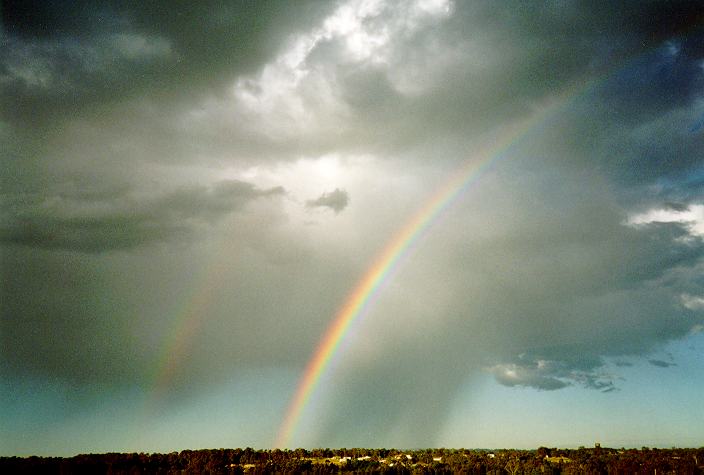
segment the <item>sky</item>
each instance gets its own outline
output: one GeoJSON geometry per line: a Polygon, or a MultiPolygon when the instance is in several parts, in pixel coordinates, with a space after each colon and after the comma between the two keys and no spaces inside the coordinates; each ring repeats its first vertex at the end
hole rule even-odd
{"type": "Polygon", "coordinates": [[[0,63],[0,455],[69,455],[94,452],[156,452],[217,447],[399,447],[536,448],[540,446],[704,446],[704,153],[704,8],[693,2],[511,2],[432,0],[263,1],[253,2],[3,1],[0,63]],[[288,435],[280,433],[307,367],[331,324],[386,248],[444,190],[456,191],[418,232],[337,343],[288,435]]]}

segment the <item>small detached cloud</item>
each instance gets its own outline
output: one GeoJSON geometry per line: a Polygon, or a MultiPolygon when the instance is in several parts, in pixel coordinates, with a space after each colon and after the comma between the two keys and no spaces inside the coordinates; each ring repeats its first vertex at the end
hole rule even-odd
{"type": "Polygon", "coordinates": [[[491,368],[490,371],[498,382],[503,385],[511,387],[516,386],[522,386],[545,390],[554,390],[561,389],[571,384],[552,376],[547,372],[538,364],[531,366],[523,366],[515,364],[500,364],[491,368]]]}
{"type": "Polygon", "coordinates": [[[324,193],[316,199],[307,201],[306,205],[308,208],[325,207],[332,209],[337,214],[346,208],[349,202],[349,194],[344,190],[337,188],[333,191],[324,193]]]}
{"type": "Polygon", "coordinates": [[[510,387],[520,386],[549,391],[561,389],[576,384],[589,389],[593,389],[604,392],[609,392],[616,389],[613,380],[612,376],[602,373],[599,369],[600,363],[596,363],[582,367],[578,364],[562,361],[557,361],[541,359],[533,360],[519,357],[520,361],[511,363],[498,364],[488,369],[499,384],[510,387]]]}
{"type": "Polygon", "coordinates": [[[652,365],[657,367],[666,368],[673,366],[676,366],[676,364],[671,362],[667,362],[662,360],[655,359],[651,359],[647,361],[652,365]]]}

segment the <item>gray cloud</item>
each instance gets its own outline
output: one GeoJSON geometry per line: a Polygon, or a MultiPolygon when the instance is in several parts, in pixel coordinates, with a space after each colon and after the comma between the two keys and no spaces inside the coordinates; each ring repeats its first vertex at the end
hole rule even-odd
{"type": "Polygon", "coordinates": [[[672,366],[676,366],[676,364],[674,363],[656,359],[649,359],[648,362],[649,363],[654,366],[663,368],[667,368],[672,366]]]}
{"type": "Polygon", "coordinates": [[[162,193],[137,192],[133,190],[122,190],[89,193],[75,190],[56,194],[23,194],[3,197],[5,213],[0,223],[0,241],[33,247],[95,252],[130,248],[152,242],[167,240],[179,235],[189,234],[200,224],[217,221],[258,197],[283,194],[283,188],[260,190],[251,184],[238,181],[223,181],[210,186],[184,188],[162,193]]]}
{"type": "Polygon", "coordinates": [[[325,192],[320,196],[313,200],[309,200],[305,203],[308,208],[325,207],[332,209],[337,214],[346,208],[349,202],[349,194],[344,190],[337,188],[331,192],[325,192]]]}
{"type": "Polygon", "coordinates": [[[618,367],[632,367],[633,365],[633,363],[626,361],[620,360],[616,360],[615,362],[614,360],[614,365],[618,367]]]}
{"type": "Polygon", "coordinates": [[[670,209],[674,211],[680,212],[684,212],[689,210],[689,206],[686,204],[674,202],[665,202],[664,205],[667,209],[670,209]]]}
{"type": "Polygon", "coordinates": [[[553,366],[552,362],[546,362],[542,360],[531,365],[519,366],[514,364],[510,365],[501,365],[490,368],[499,383],[508,386],[530,386],[538,389],[551,390],[561,389],[571,384],[563,380],[577,379],[578,375],[568,374],[563,374],[563,379],[559,379],[551,375],[556,372],[554,367],[544,371],[542,366],[545,364],[553,366]],[[551,376],[546,376],[541,373],[549,374],[551,376]]]}
{"type": "Polygon", "coordinates": [[[511,387],[516,386],[530,387],[541,390],[556,390],[576,384],[586,388],[607,392],[617,389],[616,382],[617,376],[603,372],[604,362],[598,359],[594,360],[592,364],[575,363],[570,355],[565,359],[554,361],[539,359],[529,359],[523,354],[517,358],[516,362],[496,365],[488,369],[500,384],[511,387]]]}

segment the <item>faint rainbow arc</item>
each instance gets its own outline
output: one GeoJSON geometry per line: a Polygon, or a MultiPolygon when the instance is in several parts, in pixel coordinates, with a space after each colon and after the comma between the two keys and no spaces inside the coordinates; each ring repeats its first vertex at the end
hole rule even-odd
{"type": "Polygon", "coordinates": [[[576,92],[585,90],[585,84],[581,82],[569,88],[539,112],[525,120],[504,130],[500,137],[491,144],[473,155],[474,159],[470,161],[453,174],[425,205],[420,208],[393,237],[377,257],[349,295],[329,326],[305,369],[281,426],[274,447],[287,447],[304,410],[352,323],[358,321],[368,303],[402,258],[413,245],[432,225],[446,209],[450,207],[482,173],[513,145],[538,125],[543,123],[577,96],[576,92]]]}
{"type": "Polygon", "coordinates": [[[144,407],[145,414],[150,414],[158,407],[173,381],[179,367],[188,354],[189,346],[204,324],[206,312],[210,305],[213,295],[221,285],[222,278],[227,266],[223,260],[212,262],[205,266],[204,276],[200,279],[203,283],[191,294],[183,300],[187,303],[181,311],[177,314],[176,323],[171,326],[173,330],[165,341],[157,355],[144,407]]]}

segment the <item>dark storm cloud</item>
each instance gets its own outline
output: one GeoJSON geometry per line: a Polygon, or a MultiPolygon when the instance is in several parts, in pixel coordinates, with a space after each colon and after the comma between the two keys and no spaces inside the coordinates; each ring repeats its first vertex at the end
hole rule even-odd
{"type": "MultiPolygon", "coordinates": [[[[457,147],[465,151],[465,143],[503,122],[528,115],[540,101],[575,83],[591,84],[595,90],[583,104],[578,99],[574,107],[585,106],[562,124],[561,140],[603,151],[600,164],[628,183],[653,184],[662,174],[680,180],[701,160],[701,137],[694,134],[682,141],[679,136],[688,129],[692,105],[702,85],[699,51],[691,45],[698,43],[697,14],[688,7],[665,23],[674,25],[668,35],[658,26],[649,26],[653,18],[665,15],[658,3],[630,3],[617,5],[576,3],[498,9],[492,4],[458,2],[449,17],[441,21],[432,17],[411,26],[398,26],[401,8],[388,5],[364,21],[361,32],[372,36],[382,34],[384,25],[394,25],[388,41],[377,53],[384,61],[350,56],[345,39],[334,36],[317,41],[299,68],[281,72],[283,78],[304,74],[300,83],[286,91],[309,111],[305,119],[339,125],[331,130],[315,127],[289,138],[278,135],[277,141],[265,140],[260,145],[286,143],[294,150],[312,153],[349,149],[396,153],[445,138],[459,141],[457,147]],[[637,128],[659,116],[664,121],[652,123],[653,133],[646,136],[637,128]],[[616,144],[612,143],[614,130],[622,130],[628,139],[616,144]],[[684,114],[666,123],[667,114],[680,108],[684,114]],[[330,109],[326,107],[327,87],[332,88],[330,109]],[[665,133],[673,140],[655,141],[665,133]]],[[[262,77],[251,75],[252,87],[266,91],[270,85],[262,77]]],[[[575,144],[570,143],[568,160],[580,163],[582,155],[572,154],[575,144]]],[[[284,117],[290,104],[282,102],[276,113],[284,117]]],[[[261,128],[277,118],[272,113],[261,128]]],[[[586,159],[593,164],[594,152],[586,159]]]]}
{"type": "MultiPolygon", "coordinates": [[[[399,49],[399,74],[407,74],[405,81],[424,87],[424,94],[397,97],[393,74],[385,74],[392,87],[373,79],[379,69],[371,67],[349,77],[355,80],[370,78],[363,93],[353,96],[358,101],[378,91],[383,100],[361,102],[359,112],[373,121],[378,116],[379,124],[386,123],[399,110],[406,112],[400,121],[394,116],[392,131],[403,134],[406,140],[422,139],[430,135],[481,127],[530,111],[531,103],[578,79],[602,77],[622,68],[625,61],[641,65],[640,70],[632,67],[622,72],[622,92],[615,87],[609,89],[616,106],[625,101],[632,105],[639,100],[639,108],[650,107],[648,100],[655,100],[653,107],[671,107],[692,97],[701,81],[698,62],[700,55],[689,27],[698,25],[699,12],[689,5],[663,22],[673,26],[666,34],[661,26],[652,24],[652,18],[667,16],[658,2],[647,3],[633,2],[616,5],[575,2],[559,5],[517,3],[510,8],[497,9],[494,4],[477,2],[458,2],[451,17],[438,29],[423,30],[399,49]],[[671,38],[679,51],[677,57],[669,57],[664,42],[671,38]],[[442,83],[429,80],[430,73],[442,75],[442,83]],[[632,87],[634,80],[642,83],[646,89],[632,87]],[[407,70],[409,64],[428,71],[407,70]],[[456,59],[445,62],[432,60],[446,57],[456,59]],[[678,36],[683,30],[687,36],[680,40],[678,36]],[[659,56],[659,61],[652,61],[653,56],[659,56]]],[[[379,127],[385,134],[389,133],[389,127],[379,127]]],[[[645,112],[631,109],[628,114],[645,112]]]]}
{"type": "Polygon", "coordinates": [[[149,94],[173,99],[184,94],[201,94],[213,87],[220,87],[238,73],[257,66],[277,48],[280,42],[299,27],[308,26],[331,6],[315,2],[196,2],[178,2],[167,4],[156,2],[75,2],[69,3],[33,2],[5,2],[2,13],[4,33],[2,55],[2,100],[9,108],[2,114],[40,124],[47,115],[56,121],[65,112],[79,113],[83,107],[92,107],[149,94]]]}
{"type": "MultiPolygon", "coordinates": [[[[7,114],[28,113],[25,124],[36,128],[45,112],[60,122],[85,117],[100,138],[114,143],[127,133],[134,148],[119,159],[149,158],[173,161],[198,154],[203,158],[234,154],[238,157],[279,158],[344,150],[401,150],[449,135],[471,139],[506,120],[530,113],[534,103],[572,83],[620,67],[621,61],[662,46],[670,37],[648,23],[653,18],[665,15],[657,4],[594,5],[577,3],[553,7],[547,5],[496,10],[493,4],[457,2],[449,18],[438,20],[433,15],[405,25],[401,9],[388,4],[362,22],[362,34],[382,35],[386,24],[393,25],[388,43],[381,48],[382,62],[351,57],[344,38],[334,36],[318,40],[298,68],[279,71],[283,83],[302,73],[301,83],[282,92],[260,75],[265,64],[273,65],[285,39],[334,10],[335,4],[294,6],[258,2],[235,10],[230,6],[201,4],[170,8],[108,4],[77,15],[80,26],[63,27],[64,18],[57,20],[58,27],[41,36],[34,25],[9,36],[9,54],[6,81],[7,114]],[[253,92],[255,98],[271,102],[272,112],[247,111],[245,105],[230,96],[232,86],[241,74],[246,78],[238,92],[253,92]],[[28,81],[53,83],[74,91],[61,95],[63,104],[52,103],[50,88],[32,87],[33,93],[20,93],[17,88],[28,81]],[[138,100],[148,96],[147,109],[114,108],[118,101],[138,100]],[[300,106],[307,116],[284,122],[300,106]],[[36,93],[34,104],[13,103],[36,93]],[[54,64],[73,64],[64,72],[54,72],[54,64]],[[277,103],[280,93],[294,99],[277,103]],[[259,38],[275,30],[268,42],[259,38]],[[333,123],[332,129],[316,125],[333,123]]],[[[696,55],[685,39],[674,38],[679,52],[675,58],[664,53],[665,67],[645,60],[644,70],[634,75],[650,88],[648,98],[674,105],[691,96],[698,83],[696,55]],[[677,102],[666,98],[675,93],[677,102]]],[[[624,79],[624,93],[608,99],[619,107],[619,117],[635,112],[622,110],[618,104],[648,104],[642,94],[625,100],[635,89],[624,79]]],[[[675,36],[696,20],[696,14],[683,7],[686,13],[670,20],[675,36]]],[[[690,157],[700,144],[695,140],[684,150],[664,150],[672,155],[690,157]]],[[[662,170],[671,159],[659,155],[648,159],[662,170]]],[[[37,149],[33,139],[20,141],[24,153],[37,149]]],[[[52,19],[60,15],[46,6],[37,16],[52,19]]],[[[49,138],[62,128],[54,123],[40,134],[49,138]]],[[[23,21],[27,14],[10,14],[12,24],[23,21]]],[[[32,24],[46,24],[52,21],[30,19],[32,24]]]]}
{"type": "Polygon", "coordinates": [[[337,214],[346,208],[349,202],[349,196],[347,192],[338,188],[331,192],[325,192],[320,196],[313,200],[308,200],[305,205],[310,208],[321,207],[326,207],[332,209],[337,214]]]}
{"type": "Polygon", "coordinates": [[[192,233],[196,227],[204,223],[217,221],[258,197],[283,194],[283,188],[260,190],[248,183],[237,181],[223,181],[210,186],[184,188],[162,193],[139,193],[134,190],[119,190],[103,192],[89,192],[73,191],[51,194],[28,194],[3,197],[4,216],[0,222],[0,241],[9,244],[16,244],[39,248],[72,250],[86,252],[99,252],[130,248],[152,242],[171,239],[177,236],[192,233]]]}
{"type": "Polygon", "coordinates": [[[700,24],[694,24],[695,28],[686,28],[680,37],[674,30],[671,36],[626,58],[609,69],[594,84],[590,93],[577,98],[561,122],[551,125],[555,140],[550,148],[561,165],[572,164],[582,168],[598,166],[604,175],[617,183],[623,192],[621,198],[633,204],[644,205],[647,197],[652,202],[674,201],[684,203],[701,199],[704,189],[701,184],[704,143],[702,135],[690,133],[691,124],[701,115],[701,92],[704,88],[704,77],[701,66],[704,52],[690,45],[704,43],[704,33],[700,24]]]}

